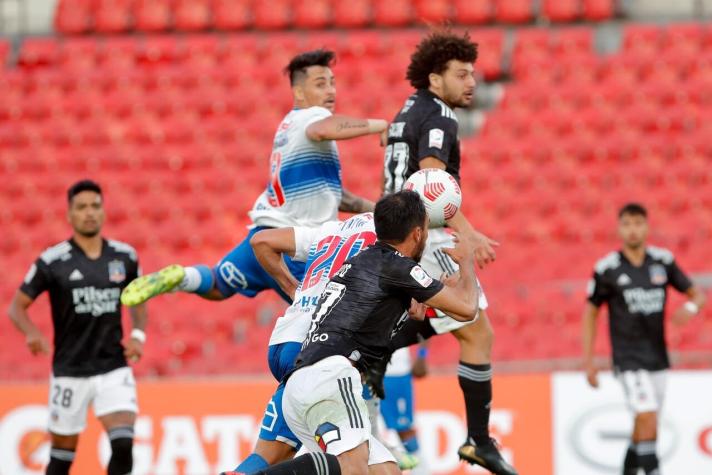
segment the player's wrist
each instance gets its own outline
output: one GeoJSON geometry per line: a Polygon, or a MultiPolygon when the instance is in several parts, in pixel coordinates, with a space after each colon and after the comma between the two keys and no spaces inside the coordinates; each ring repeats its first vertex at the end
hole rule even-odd
{"type": "Polygon", "coordinates": [[[388,122],[382,119],[367,119],[369,133],[373,134],[374,133],[379,133],[384,131],[388,127],[388,122]]]}
{"type": "Polygon", "coordinates": [[[145,344],[146,340],[146,333],[142,330],[138,328],[134,328],[131,332],[130,336],[131,338],[136,340],[143,344],[145,344]]]}
{"type": "Polygon", "coordinates": [[[695,302],[691,301],[687,301],[683,306],[683,308],[691,314],[693,315],[697,315],[699,313],[700,309],[700,308],[695,302]]]}

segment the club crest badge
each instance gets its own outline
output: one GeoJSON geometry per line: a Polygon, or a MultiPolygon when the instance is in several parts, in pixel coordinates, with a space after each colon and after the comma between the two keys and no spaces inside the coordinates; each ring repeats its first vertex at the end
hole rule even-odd
{"type": "Polygon", "coordinates": [[[126,278],[126,272],[124,262],[119,260],[114,260],[109,262],[108,266],[109,278],[110,282],[119,283],[123,282],[126,278]]]}
{"type": "Polygon", "coordinates": [[[666,270],[664,266],[659,264],[652,264],[649,269],[650,280],[653,285],[662,285],[666,284],[668,279],[666,270]]]}

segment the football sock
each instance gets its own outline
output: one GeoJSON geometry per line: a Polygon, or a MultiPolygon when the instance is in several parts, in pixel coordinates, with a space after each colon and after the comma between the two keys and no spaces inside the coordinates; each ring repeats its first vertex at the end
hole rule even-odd
{"type": "Polygon", "coordinates": [[[108,475],[125,475],[131,473],[133,465],[133,445],[134,431],[132,426],[124,426],[120,427],[116,427],[108,431],[108,436],[111,444],[112,454],[107,469],[108,475]]]}
{"type": "Polygon", "coordinates": [[[193,293],[202,294],[209,292],[214,287],[214,276],[211,268],[205,265],[200,264],[193,266],[184,267],[185,275],[178,287],[181,291],[193,293]]]}
{"type": "Polygon", "coordinates": [[[406,451],[411,454],[415,454],[417,453],[419,449],[419,445],[418,441],[417,436],[414,435],[404,440],[402,440],[402,443],[406,451]]]}
{"type": "Polygon", "coordinates": [[[623,471],[623,475],[637,475],[638,467],[638,462],[636,450],[636,446],[633,442],[629,447],[628,447],[624,461],[623,471]]]}
{"type": "Polygon", "coordinates": [[[50,461],[46,470],[46,475],[69,475],[69,470],[75,457],[75,451],[55,448],[51,448],[50,455],[50,461]]]}
{"type": "Polygon", "coordinates": [[[251,453],[234,471],[241,473],[250,474],[257,472],[270,466],[269,465],[264,458],[259,455],[255,453],[251,453]]]}
{"type": "Polygon", "coordinates": [[[309,474],[317,474],[340,475],[341,473],[339,462],[336,456],[319,452],[311,452],[298,457],[292,460],[280,463],[254,473],[257,475],[286,475],[309,474]]]}
{"type": "Polygon", "coordinates": [[[639,442],[636,446],[636,451],[639,467],[643,468],[645,475],[659,475],[659,463],[656,451],[656,440],[646,441],[639,442]]]}
{"type": "Polygon", "coordinates": [[[468,435],[478,445],[485,445],[490,444],[489,427],[489,422],[492,393],[492,370],[490,364],[482,364],[478,365],[461,362],[458,367],[458,381],[463,392],[466,410],[466,415],[468,430],[468,435]]]}

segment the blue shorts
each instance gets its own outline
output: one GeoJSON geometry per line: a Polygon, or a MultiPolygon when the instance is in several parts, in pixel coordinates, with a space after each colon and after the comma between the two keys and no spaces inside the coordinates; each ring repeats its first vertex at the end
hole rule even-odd
{"type": "MultiPolygon", "coordinates": [[[[214,267],[215,281],[217,289],[226,297],[230,297],[238,293],[250,298],[256,296],[259,292],[269,289],[275,290],[284,300],[291,303],[291,298],[285,294],[273,278],[265,271],[257,260],[249,242],[252,236],[261,230],[271,228],[261,227],[251,229],[245,239],[233,249],[214,267]]],[[[287,266],[290,271],[298,281],[302,280],[305,270],[305,263],[292,261],[290,257],[285,255],[284,259],[287,266]]]]}
{"type": "MultiPolygon", "coordinates": [[[[287,444],[298,450],[302,444],[289,428],[284,418],[282,411],[282,396],[284,389],[284,385],[280,384],[270,400],[265,411],[261,425],[260,430],[259,438],[264,440],[273,441],[279,441],[287,444]]],[[[268,361],[270,370],[275,378],[279,381],[293,368],[295,360],[301,349],[301,343],[291,342],[284,343],[270,346],[268,352],[268,361]]]]}
{"type": "Polygon", "coordinates": [[[412,374],[407,374],[402,376],[386,376],[384,379],[384,386],[386,399],[382,400],[380,406],[380,410],[386,426],[390,429],[400,432],[411,429],[413,425],[414,416],[412,374]]]}

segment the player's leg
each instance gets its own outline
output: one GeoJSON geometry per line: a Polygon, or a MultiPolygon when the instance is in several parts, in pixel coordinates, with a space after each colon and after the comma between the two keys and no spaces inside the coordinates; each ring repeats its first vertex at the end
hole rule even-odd
{"type": "Polygon", "coordinates": [[[51,475],[67,475],[74,460],[79,437],[86,425],[87,410],[92,396],[89,378],[59,377],[50,376],[49,406],[50,418],[48,428],[51,441],[50,460],[45,473],[51,475]]]}
{"type": "Polygon", "coordinates": [[[94,399],[94,411],[107,433],[111,448],[111,456],[107,469],[108,475],[122,475],[131,473],[133,466],[133,456],[134,426],[138,410],[135,380],[132,371],[129,367],[123,367],[100,376],[96,377],[96,395],[94,399]]]}
{"type": "MultiPolygon", "coordinates": [[[[414,458],[410,461],[409,468],[413,468],[419,462],[419,446],[416,432],[414,426],[413,385],[411,374],[396,376],[387,375],[384,379],[385,399],[381,401],[380,410],[386,427],[397,433],[407,454],[414,458]]],[[[403,463],[400,468],[404,468],[403,463]]]]}
{"type": "MultiPolygon", "coordinates": [[[[282,291],[272,277],[267,274],[257,260],[249,243],[251,236],[264,228],[256,227],[251,230],[245,238],[213,267],[202,264],[191,266],[172,265],[150,274],[138,278],[131,282],[122,293],[121,300],[125,305],[136,305],[158,295],[174,291],[179,291],[196,294],[208,300],[224,300],[237,293],[250,298],[267,289],[276,290],[282,298],[289,302],[290,298],[282,291]]],[[[285,263],[298,280],[304,275],[304,264],[295,262],[285,255],[285,263]]]]}

